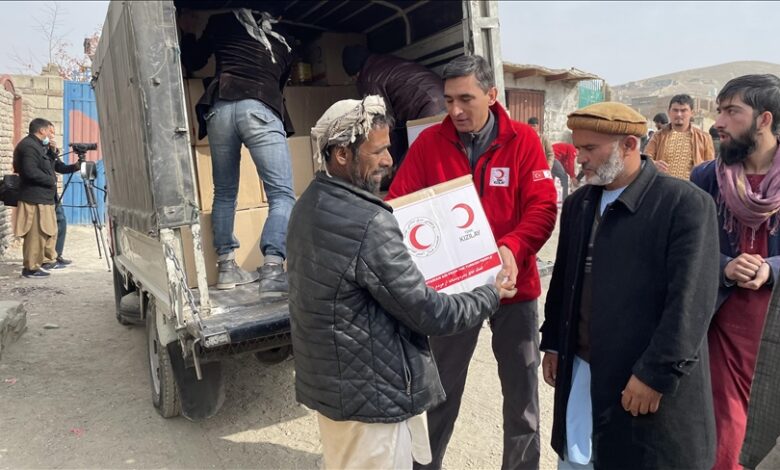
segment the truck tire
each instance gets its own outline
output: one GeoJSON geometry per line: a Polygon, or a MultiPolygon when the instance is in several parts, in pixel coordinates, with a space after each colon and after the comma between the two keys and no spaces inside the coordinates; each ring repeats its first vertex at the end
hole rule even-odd
{"type": "Polygon", "coordinates": [[[153,405],[160,415],[165,418],[171,418],[180,415],[180,401],[178,389],[175,379],[171,359],[166,345],[161,344],[157,328],[155,307],[153,301],[149,303],[146,319],[146,327],[148,350],[148,358],[153,405]]]}
{"type": "Polygon", "coordinates": [[[122,301],[123,297],[135,291],[135,288],[126,289],[121,275],[118,271],[115,264],[112,262],[113,282],[115,301],[115,315],[118,322],[123,325],[130,325],[134,323],[125,318],[122,314],[122,301]]]}
{"type": "Polygon", "coordinates": [[[272,365],[280,363],[289,357],[292,352],[292,345],[287,345],[268,350],[255,352],[254,354],[257,360],[263,364],[272,365]]]}

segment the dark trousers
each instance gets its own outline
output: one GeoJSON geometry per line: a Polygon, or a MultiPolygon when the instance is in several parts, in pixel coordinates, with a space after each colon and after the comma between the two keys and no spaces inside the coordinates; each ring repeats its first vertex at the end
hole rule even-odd
{"type": "Polygon", "coordinates": [[[55,206],[55,211],[58,230],[57,238],[55,248],[58,257],[62,257],[66,235],[67,225],[67,221],[65,215],[64,210],[61,203],[57,203],[55,206]]]}
{"type": "MultiPolygon", "coordinates": [[[[492,348],[497,362],[503,397],[503,423],[504,437],[502,469],[538,469],[540,457],[538,375],[540,360],[537,320],[537,300],[502,306],[489,322],[492,332],[492,348]]],[[[433,458],[432,463],[426,466],[415,465],[414,469],[440,469],[458,415],[467,375],[468,367],[477,343],[481,327],[477,327],[455,335],[444,337],[430,337],[430,343],[447,399],[444,403],[428,411],[429,432],[433,458]]]]}
{"type": "Polygon", "coordinates": [[[552,175],[560,180],[562,188],[563,195],[562,199],[566,199],[569,194],[569,177],[565,170],[563,166],[558,160],[554,160],[551,170],[552,175]]]}

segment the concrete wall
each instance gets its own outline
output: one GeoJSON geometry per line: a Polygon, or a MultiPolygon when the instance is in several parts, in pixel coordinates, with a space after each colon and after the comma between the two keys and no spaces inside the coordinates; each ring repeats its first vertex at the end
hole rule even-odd
{"type": "Polygon", "coordinates": [[[576,110],[579,102],[578,81],[546,81],[544,77],[530,77],[515,79],[511,73],[504,73],[505,89],[514,88],[518,89],[541,90],[545,91],[545,100],[544,127],[545,135],[553,142],[561,141],[568,130],[566,123],[568,114],[576,110]]]}
{"type": "MultiPolygon", "coordinates": [[[[50,121],[55,125],[56,135],[55,140],[61,148],[63,140],[64,99],[63,101],[64,81],[58,74],[56,66],[44,67],[41,76],[15,75],[11,76],[18,94],[22,95],[25,102],[31,104],[33,108],[33,118],[38,117],[44,118],[50,121]]],[[[29,119],[23,121],[22,133],[26,136],[29,119]]]]}

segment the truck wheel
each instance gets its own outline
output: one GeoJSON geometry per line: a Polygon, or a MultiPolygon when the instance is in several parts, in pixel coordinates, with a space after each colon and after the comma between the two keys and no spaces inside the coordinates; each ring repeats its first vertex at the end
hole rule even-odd
{"type": "Polygon", "coordinates": [[[134,288],[128,289],[125,288],[121,274],[118,271],[114,263],[112,267],[113,275],[113,282],[115,301],[115,314],[118,322],[123,325],[130,325],[133,323],[122,316],[122,298],[136,290],[134,288]]]}
{"type": "Polygon", "coordinates": [[[263,364],[272,365],[280,363],[289,357],[292,352],[292,345],[287,345],[268,350],[255,352],[254,354],[257,360],[263,364]]]}
{"type": "Polygon", "coordinates": [[[162,417],[167,418],[178,416],[180,412],[180,400],[170,356],[167,348],[160,341],[156,320],[156,311],[154,302],[150,302],[146,318],[146,326],[152,395],[152,401],[155,408],[162,417]]]}

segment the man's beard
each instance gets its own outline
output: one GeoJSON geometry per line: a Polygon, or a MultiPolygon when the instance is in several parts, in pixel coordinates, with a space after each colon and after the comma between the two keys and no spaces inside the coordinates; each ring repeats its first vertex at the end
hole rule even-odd
{"type": "Polygon", "coordinates": [[[352,183],[359,188],[373,194],[378,194],[380,189],[382,179],[387,173],[387,169],[381,168],[365,176],[361,175],[357,159],[353,159],[350,170],[352,183]],[[376,182],[372,177],[378,175],[382,176],[376,182]]]}
{"type": "Polygon", "coordinates": [[[729,134],[730,138],[728,143],[721,141],[720,145],[719,156],[725,165],[732,165],[741,163],[747,159],[750,154],[754,151],[757,145],[756,136],[757,127],[754,121],[750,129],[746,132],[736,137],[729,134]]]}
{"type": "Polygon", "coordinates": [[[618,143],[616,144],[608,160],[595,169],[595,175],[590,177],[586,176],[585,181],[586,184],[597,186],[605,186],[613,182],[623,171],[625,167],[624,162],[620,155],[618,143]]]}

